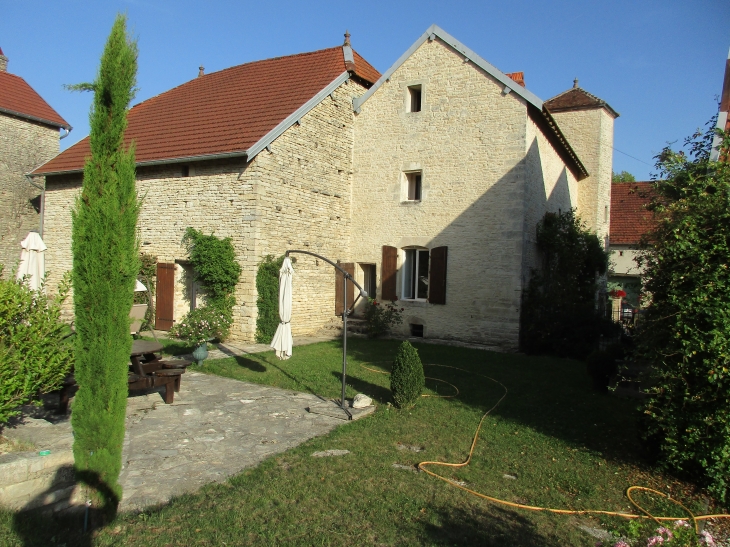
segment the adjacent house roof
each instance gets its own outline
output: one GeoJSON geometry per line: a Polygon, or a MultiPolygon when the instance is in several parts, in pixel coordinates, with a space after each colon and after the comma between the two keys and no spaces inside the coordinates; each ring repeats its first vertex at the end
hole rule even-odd
{"type": "MultiPolygon", "coordinates": [[[[136,164],[141,165],[242,156],[246,156],[249,161],[289,127],[351,77],[369,86],[379,77],[379,73],[358,54],[347,46],[247,63],[198,77],[175,88],[130,108],[125,143],[136,142],[136,164]]],[[[82,171],[86,157],[90,155],[89,141],[88,136],[34,171],[34,176],[82,171]]]]}
{"type": "Polygon", "coordinates": [[[64,128],[70,131],[71,127],[22,77],[4,71],[0,71],[0,112],[31,120],[55,127],[64,128]]]}
{"type": "Polygon", "coordinates": [[[438,39],[460,54],[464,56],[465,61],[471,62],[503,85],[505,94],[514,93],[525,101],[530,117],[541,129],[549,140],[555,147],[562,159],[579,181],[588,176],[588,172],[550,114],[543,106],[543,102],[535,95],[524,87],[524,73],[520,81],[520,73],[505,74],[435,24],[429,27],[416,41],[375,83],[368,91],[361,96],[353,99],[353,108],[358,114],[362,106],[377,90],[384,82],[388,81],[393,74],[424,42],[438,39]]]}
{"type": "Polygon", "coordinates": [[[574,82],[574,87],[546,101],[544,105],[549,111],[553,113],[565,111],[582,110],[605,108],[614,118],[619,117],[619,113],[617,112],[605,101],[586,91],[578,86],[577,78],[574,82]]]}
{"type": "Polygon", "coordinates": [[[613,183],[611,187],[611,210],[609,240],[609,245],[635,245],[639,243],[642,236],[653,228],[654,224],[651,212],[646,210],[646,206],[649,202],[653,186],[651,182],[633,182],[631,183],[613,183]]]}
{"type": "MultiPolygon", "coordinates": [[[[726,62],[723,84],[716,127],[715,128],[730,132],[730,50],[726,62]]],[[[721,140],[717,134],[713,140],[713,145],[710,157],[711,161],[717,161],[720,157],[720,150],[719,148],[721,140]]]]}

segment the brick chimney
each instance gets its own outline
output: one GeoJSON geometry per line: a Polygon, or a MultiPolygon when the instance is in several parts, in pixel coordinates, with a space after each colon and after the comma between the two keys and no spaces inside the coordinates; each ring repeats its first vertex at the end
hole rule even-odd
{"type": "Polygon", "coordinates": [[[2,49],[0,47],[0,72],[7,72],[7,69],[8,59],[3,53],[2,49]]]}

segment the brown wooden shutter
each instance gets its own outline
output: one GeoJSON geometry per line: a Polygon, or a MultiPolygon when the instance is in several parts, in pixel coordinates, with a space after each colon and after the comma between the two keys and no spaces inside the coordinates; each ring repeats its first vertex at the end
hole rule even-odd
{"type": "MultiPolygon", "coordinates": [[[[343,275],[339,270],[335,270],[335,315],[342,315],[343,311],[343,275]]],[[[347,305],[350,309],[354,300],[354,284],[348,281],[347,286],[347,305]]],[[[339,263],[338,265],[350,274],[354,276],[354,263],[339,263]]]]}
{"type": "Polygon", "coordinates": [[[443,246],[431,249],[430,256],[429,291],[428,301],[433,304],[446,304],[446,284],[447,262],[447,247],[443,246]]]}
{"type": "Polygon", "coordinates": [[[393,301],[397,300],[396,287],[397,257],[397,248],[389,246],[382,246],[382,252],[381,275],[381,298],[385,301],[393,301]]]}
{"type": "Polygon", "coordinates": [[[175,263],[157,263],[157,270],[156,302],[155,313],[155,328],[158,330],[169,331],[173,324],[173,309],[175,278],[175,263]]]}

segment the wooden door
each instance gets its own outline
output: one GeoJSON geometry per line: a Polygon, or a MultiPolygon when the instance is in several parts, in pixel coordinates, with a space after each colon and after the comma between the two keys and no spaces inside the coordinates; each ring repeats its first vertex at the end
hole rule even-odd
{"type": "MultiPolygon", "coordinates": [[[[338,270],[336,270],[335,281],[335,315],[341,316],[343,312],[343,274],[338,270]]],[[[348,309],[351,307],[354,300],[354,284],[348,281],[347,286],[347,305],[348,309]]],[[[354,263],[340,263],[339,266],[343,268],[345,271],[354,276],[355,267],[354,263]]]]}
{"type": "Polygon", "coordinates": [[[157,263],[157,270],[156,302],[155,315],[155,328],[158,330],[169,331],[173,324],[173,309],[174,295],[175,273],[175,263],[157,263]]]}

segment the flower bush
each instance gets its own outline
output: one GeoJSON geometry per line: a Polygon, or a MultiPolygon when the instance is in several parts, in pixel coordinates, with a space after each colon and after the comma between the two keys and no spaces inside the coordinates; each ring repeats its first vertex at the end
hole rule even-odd
{"type": "Polygon", "coordinates": [[[205,342],[214,338],[223,339],[228,335],[232,322],[232,317],[214,306],[207,305],[193,310],[171,328],[170,333],[172,336],[192,342],[196,345],[200,345],[205,342]]]}
{"type": "Polygon", "coordinates": [[[398,308],[394,302],[385,305],[372,298],[368,298],[368,302],[366,306],[364,314],[366,323],[368,328],[368,333],[370,337],[376,337],[389,332],[392,327],[402,323],[402,316],[403,308],[398,308]]]}
{"type": "MultiPolygon", "coordinates": [[[[676,520],[670,528],[663,526],[656,528],[653,535],[645,539],[641,536],[639,521],[634,521],[627,532],[630,537],[621,539],[612,544],[611,547],[656,547],[724,547],[710,533],[704,530],[697,534],[692,526],[685,520],[676,520]]],[[[601,547],[604,543],[598,543],[597,547],[601,547]]]]}

